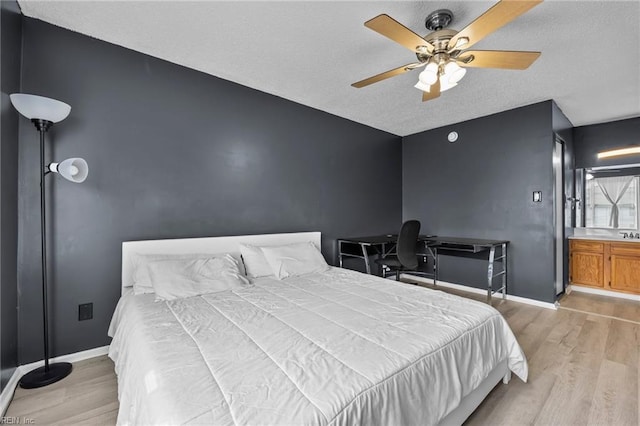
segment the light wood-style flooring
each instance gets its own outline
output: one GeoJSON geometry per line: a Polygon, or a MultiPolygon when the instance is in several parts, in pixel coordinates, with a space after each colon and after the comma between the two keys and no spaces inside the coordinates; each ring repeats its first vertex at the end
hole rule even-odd
{"type": "Polygon", "coordinates": [[[49,386],[37,389],[28,389],[17,388],[5,416],[10,417],[17,417],[21,420],[21,424],[27,424],[30,420],[35,425],[115,425],[118,411],[117,384],[113,362],[106,356],[102,356],[75,363],[71,374],[66,378],[49,386]]]}
{"type": "MultiPolygon", "coordinates": [[[[640,386],[640,302],[629,301],[573,292],[560,301],[561,307],[556,311],[494,298],[493,304],[505,317],[515,334],[527,357],[529,364],[529,381],[525,384],[515,377],[508,385],[499,384],[465,424],[470,425],[622,425],[638,426],[640,422],[639,402],[640,386]]],[[[113,425],[117,417],[117,384],[111,360],[105,356],[74,363],[74,371],[67,379],[48,387],[34,390],[17,389],[6,415],[30,418],[38,425],[51,424],[67,425],[80,424],[113,425]]],[[[437,287],[449,292],[484,301],[483,296],[437,287]]]]}

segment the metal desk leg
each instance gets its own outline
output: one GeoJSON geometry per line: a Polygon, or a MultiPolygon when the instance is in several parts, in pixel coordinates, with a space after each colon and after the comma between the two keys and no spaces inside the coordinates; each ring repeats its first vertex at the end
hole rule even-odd
{"type": "Polygon", "coordinates": [[[433,248],[434,268],[434,286],[438,285],[437,284],[438,276],[438,268],[439,270],[438,259],[439,261],[438,251],[436,247],[433,248]]]}
{"type": "Polygon", "coordinates": [[[495,253],[495,247],[493,244],[490,249],[488,264],[488,270],[487,275],[488,281],[487,300],[488,304],[491,304],[492,296],[492,290],[493,272],[495,253]]]}
{"type": "Polygon", "coordinates": [[[343,267],[342,242],[341,240],[338,240],[338,251],[339,263],[339,267],[341,268],[343,267]]]}
{"type": "Polygon", "coordinates": [[[504,272],[502,276],[502,298],[506,300],[507,280],[507,244],[503,242],[502,247],[502,252],[503,272],[504,272]]]}
{"type": "Polygon", "coordinates": [[[369,258],[365,244],[360,244],[362,251],[364,259],[366,271],[367,274],[371,274],[371,270],[370,265],[369,258]]]}

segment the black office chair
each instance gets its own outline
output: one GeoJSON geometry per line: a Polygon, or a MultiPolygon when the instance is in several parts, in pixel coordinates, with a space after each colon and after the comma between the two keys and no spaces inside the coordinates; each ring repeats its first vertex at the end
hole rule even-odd
{"type": "Polygon", "coordinates": [[[416,247],[420,231],[421,223],[416,220],[410,220],[403,223],[397,241],[395,255],[388,255],[380,259],[376,259],[376,263],[383,267],[382,277],[386,277],[388,272],[394,272],[398,282],[401,272],[414,271],[419,267],[416,247]]]}

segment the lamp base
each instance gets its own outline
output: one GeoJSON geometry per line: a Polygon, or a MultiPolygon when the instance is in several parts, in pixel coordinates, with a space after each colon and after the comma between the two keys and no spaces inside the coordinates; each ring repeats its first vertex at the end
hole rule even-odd
{"type": "Polygon", "coordinates": [[[20,387],[27,389],[37,388],[47,386],[64,378],[70,374],[72,370],[72,364],[64,362],[62,363],[57,363],[49,364],[49,370],[46,372],[44,366],[33,370],[26,374],[21,378],[19,383],[20,387]]]}

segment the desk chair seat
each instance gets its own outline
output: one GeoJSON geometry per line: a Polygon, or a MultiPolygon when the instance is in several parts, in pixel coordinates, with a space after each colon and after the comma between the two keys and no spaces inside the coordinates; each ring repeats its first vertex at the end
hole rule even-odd
{"type": "Polygon", "coordinates": [[[399,259],[394,255],[389,255],[384,258],[378,259],[377,258],[375,262],[383,266],[386,266],[392,268],[402,268],[403,266],[399,259]]]}
{"type": "Polygon", "coordinates": [[[421,225],[419,221],[415,220],[410,220],[403,223],[397,240],[396,249],[396,255],[389,255],[376,260],[376,263],[382,265],[383,271],[381,276],[386,277],[388,272],[394,272],[398,282],[401,272],[415,271],[418,267],[418,257],[416,247],[418,240],[421,225]]]}

